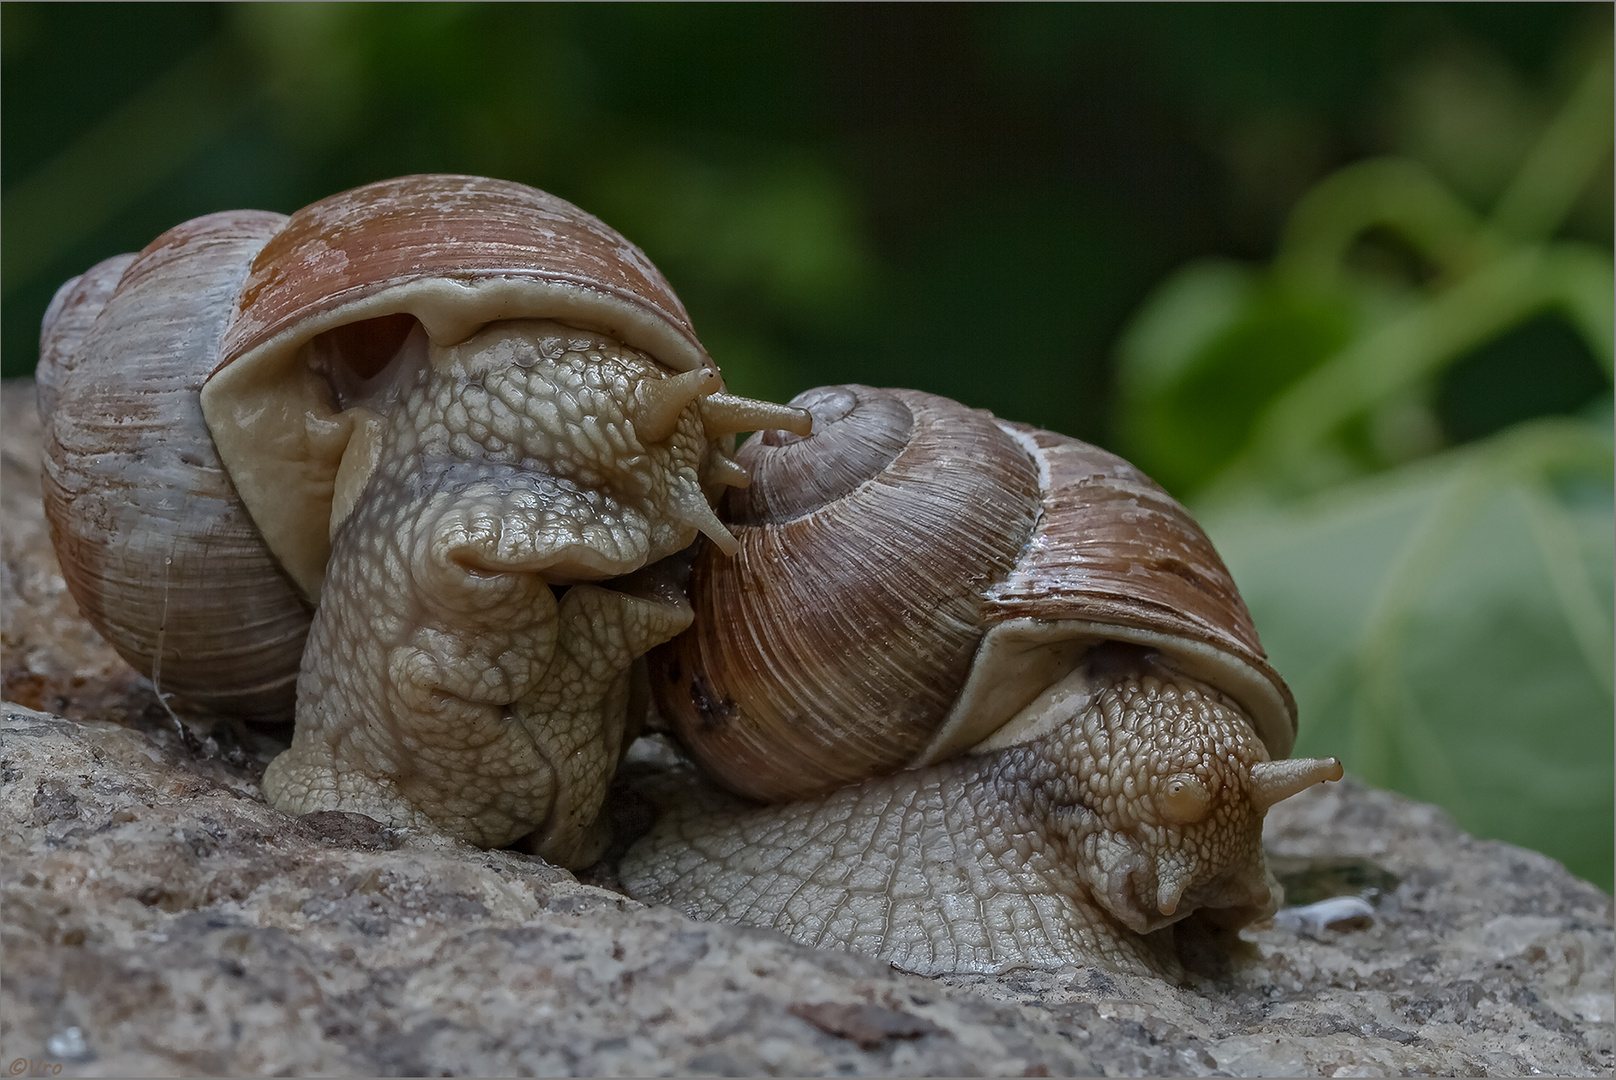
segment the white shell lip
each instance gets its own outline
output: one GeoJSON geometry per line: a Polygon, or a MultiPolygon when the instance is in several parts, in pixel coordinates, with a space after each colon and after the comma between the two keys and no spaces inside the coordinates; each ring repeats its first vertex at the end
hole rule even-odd
{"type": "Polygon", "coordinates": [[[1273,761],[1288,757],[1294,745],[1297,725],[1285,698],[1266,675],[1237,656],[1207,643],[1144,629],[1075,620],[1043,620],[1024,618],[1005,621],[990,629],[979,646],[965,687],[929,747],[910,764],[914,767],[929,765],[961,752],[988,752],[1036,740],[1065,718],[1088,688],[1079,664],[1091,646],[1106,641],[1120,641],[1156,649],[1166,664],[1229,695],[1242,707],[1273,761]]]}

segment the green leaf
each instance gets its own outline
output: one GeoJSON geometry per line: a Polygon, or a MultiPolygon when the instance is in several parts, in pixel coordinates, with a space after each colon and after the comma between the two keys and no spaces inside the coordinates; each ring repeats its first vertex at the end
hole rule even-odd
{"type": "Polygon", "coordinates": [[[1596,328],[1610,325],[1612,279],[1610,256],[1586,245],[1564,242],[1542,247],[1520,247],[1399,316],[1380,321],[1285,390],[1254,424],[1251,442],[1218,482],[1221,498],[1250,485],[1305,488],[1307,467],[1314,455],[1331,456],[1330,435],[1379,404],[1416,387],[1474,349],[1545,311],[1566,311],[1608,372],[1609,331],[1601,335],[1596,328]]]}
{"type": "Polygon", "coordinates": [[[1444,805],[1467,830],[1545,851],[1608,890],[1613,884],[1613,554],[1612,445],[1609,427],[1583,420],[1543,420],[1517,426],[1484,441],[1288,506],[1228,506],[1203,519],[1248,601],[1271,658],[1291,684],[1301,709],[1300,755],[1340,755],[1349,771],[1371,783],[1444,805]]]}
{"type": "Polygon", "coordinates": [[[1169,490],[1187,495],[1217,473],[1247,442],[1258,419],[1273,400],[1352,339],[1360,322],[1359,303],[1343,294],[1319,294],[1290,289],[1235,263],[1208,261],[1187,266],[1162,285],[1133,320],[1119,346],[1119,385],[1122,397],[1121,434],[1126,453],[1169,490]]]}

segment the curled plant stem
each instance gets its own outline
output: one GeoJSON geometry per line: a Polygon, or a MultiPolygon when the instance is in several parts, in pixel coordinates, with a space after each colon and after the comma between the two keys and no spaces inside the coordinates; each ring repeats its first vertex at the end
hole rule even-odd
{"type": "Polygon", "coordinates": [[[1612,148],[1612,52],[1608,42],[1583,76],[1574,92],[1546,129],[1494,207],[1490,222],[1500,233],[1523,240],[1540,240],[1553,234],[1563,222],[1612,148]]]}
{"type": "Polygon", "coordinates": [[[1275,280],[1287,287],[1317,294],[1346,289],[1344,257],[1364,231],[1379,226],[1394,230],[1443,271],[1438,281],[1412,309],[1368,329],[1272,402],[1254,427],[1245,448],[1206,490],[1204,502],[1230,501],[1276,477],[1281,487],[1306,487],[1307,464],[1328,455],[1327,444],[1343,425],[1394,395],[1416,391],[1462,355],[1546,310],[1558,310],[1578,330],[1609,378],[1616,369],[1612,313],[1613,276],[1609,254],[1579,243],[1541,243],[1561,224],[1611,148],[1612,53],[1606,45],[1528,155],[1488,221],[1483,221],[1418,162],[1380,158],[1343,168],[1314,188],[1294,210],[1274,265],[1275,280]]]}
{"type": "Polygon", "coordinates": [[[1344,257],[1354,242],[1368,229],[1379,226],[1395,230],[1450,277],[1459,277],[1498,253],[1481,227],[1479,218],[1419,163],[1401,158],[1380,158],[1354,164],[1337,171],[1313,188],[1292,211],[1275,262],[1276,277],[1292,286],[1322,293],[1340,289],[1344,257]]]}
{"type": "Polygon", "coordinates": [[[1609,325],[1613,284],[1609,260],[1582,245],[1564,242],[1547,248],[1525,247],[1471,275],[1402,316],[1358,339],[1284,393],[1266,410],[1244,452],[1209,489],[1206,497],[1214,502],[1253,485],[1260,476],[1286,476],[1345,423],[1379,401],[1438,373],[1452,360],[1544,310],[1563,309],[1588,337],[1590,346],[1608,373],[1612,363],[1609,325]]]}

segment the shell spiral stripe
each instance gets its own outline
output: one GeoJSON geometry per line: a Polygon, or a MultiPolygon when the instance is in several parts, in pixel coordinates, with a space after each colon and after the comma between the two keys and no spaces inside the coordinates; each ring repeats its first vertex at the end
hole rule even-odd
{"type": "Polygon", "coordinates": [[[660,708],[699,762],[733,790],[762,799],[804,798],[909,763],[927,743],[963,682],[982,633],[980,610],[987,587],[1010,571],[1033,526],[1038,503],[1037,472],[1024,450],[990,416],[926,394],[851,386],[812,391],[793,400],[814,414],[814,435],[804,439],[771,432],[744,445],[736,459],[754,475],[752,486],[730,493],[730,514],[742,551],[731,560],[704,551],[693,568],[690,591],[696,610],[694,629],[654,656],[660,708]]]}

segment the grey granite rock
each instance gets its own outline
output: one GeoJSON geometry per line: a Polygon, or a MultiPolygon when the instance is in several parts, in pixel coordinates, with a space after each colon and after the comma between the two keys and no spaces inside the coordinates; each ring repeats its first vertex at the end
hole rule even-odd
{"type": "MultiPolygon", "coordinates": [[[[1070,1075],[1087,1073],[1301,1075],[1604,1073],[1613,1069],[1612,900],[1542,855],[1461,835],[1439,810],[1347,782],[1314,790],[1271,811],[1267,840],[1294,900],[1367,895],[1370,910],[1278,919],[1221,945],[1203,943],[1184,987],[1087,968],[926,980],[853,956],[798,947],[767,931],[699,923],[616,894],[609,864],[578,877],[513,851],[483,852],[345,814],[283,815],[264,804],[257,780],[287,734],[221,723],[180,732],[148,685],[109,654],[73,611],[44,540],[33,473],[38,447],[27,386],[3,388],[4,712],[0,728],[0,914],[3,918],[0,1059],[12,1068],[60,1064],[61,1075],[334,1074],[1070,1075]]],[[[627,783],[615,806],[625,825],[643,806],[627,783]]],[[[666,750],[642,740],[639,771],[665,764],[666,750]]]]}

